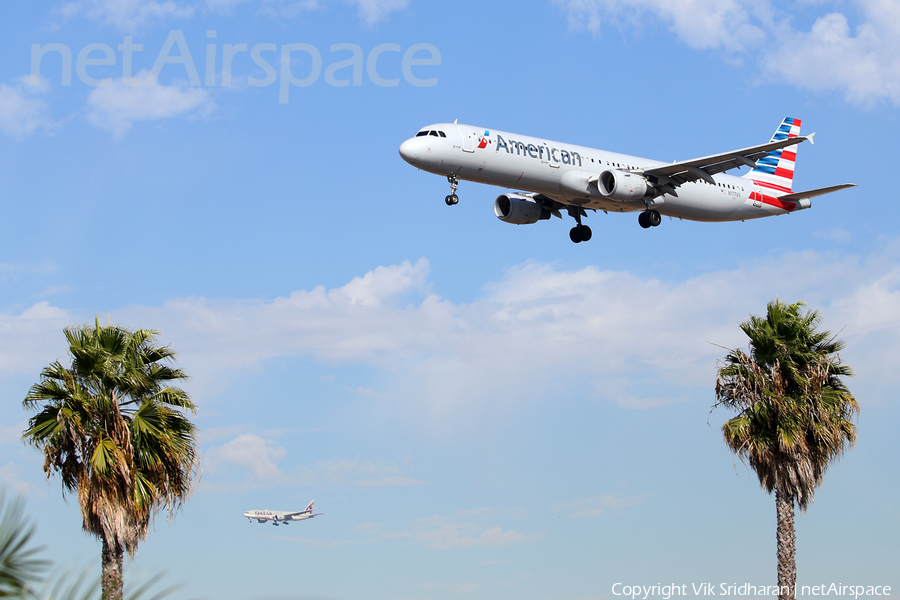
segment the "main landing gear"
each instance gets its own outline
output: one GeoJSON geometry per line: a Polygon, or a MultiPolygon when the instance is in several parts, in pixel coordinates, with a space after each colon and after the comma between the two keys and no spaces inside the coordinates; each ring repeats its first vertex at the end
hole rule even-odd
{"type": "Polygon", "coordinates": [[[456,193],[459,181],[458,177],[454,175],[451,175],[447,178],[451,188],[451,193],[445,197],[445,202],[448,206],[452,206],[458,203],[459,199],[456,193]]]}
{"type": "Polygon", "coordinates": [[[583,225],[581,221],[583,208],[577,207],[569,207],[568,213],[576,220],[577,225],[570,230],[570,238],[572,242],[577,243],[589,241],[592,236],[592,232],[589,226],[583,225]]]}
{"type": "Polygon", "coordinates": [[[645,229],[658,226],[661,222],[661,217],[658,211],[654,210],[648,210],[639,214],[638,220],[641,227],[645,229]]]}
{"type": "Polygon", "coordinates": [[[570,239],[575,243],[585,242],[590,240],[592,236],[592,232],[589,226],[583,225],[578,225],[570,230],[570,239]]]}

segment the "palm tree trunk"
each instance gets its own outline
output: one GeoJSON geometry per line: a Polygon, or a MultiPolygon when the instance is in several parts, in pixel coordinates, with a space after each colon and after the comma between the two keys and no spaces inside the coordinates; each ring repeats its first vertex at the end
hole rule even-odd
{"type": "Polygon", "coordinates": [[[123,559],[123,549],[115,542],[110,543],[105,539],[102,540],[102,570],[101,581],[102,593],[101,600],[123,600],[123,579],[122,575],[123,559]]]}
{"type": "Polygon", "coordinates": [[[779,600],[795,600],[796,573],[795,554],[794,505],[794,498],[790,495],[782,492],[776,487],[775,491],[777,519],[777,582],[779,590],[779,600]]]}

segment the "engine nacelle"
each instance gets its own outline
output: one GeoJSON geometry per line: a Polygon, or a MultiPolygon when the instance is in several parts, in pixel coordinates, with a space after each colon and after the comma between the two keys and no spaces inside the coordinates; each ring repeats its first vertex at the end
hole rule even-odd
{"type": "Polygon", "coordinates": [[[643,176],[615,169],[603,171],[600,175],[596,185],[603,196],[613,200],[622,201],[628,201],[643,198],[651,188],[646,180],[643,176]]]}
{"type": "Polygon", "coordinates": [[[550,212],[533,199],[525,196],[514,194],[504,194],[497,197],[494,206],[495,215],[502,221],[518,225],[535,223],[540,220],[545,220],[550,218],[550,212]]]}

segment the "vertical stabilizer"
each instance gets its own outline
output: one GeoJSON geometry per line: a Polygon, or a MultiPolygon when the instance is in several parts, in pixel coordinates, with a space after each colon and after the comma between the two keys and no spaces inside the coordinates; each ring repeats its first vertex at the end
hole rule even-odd
{"type": "MultiPolygon", "coordinates": [[[[759,159],[754,167],[745,177],[751,179],[759,185],[777,192],[791,193],[797,150],[798,145],[794,145],[770,152],[764,157],[759,159]]],[[[787,117],[778,128],[770,141],[778,141],[799,136],[801,120],[787,117]]]]}

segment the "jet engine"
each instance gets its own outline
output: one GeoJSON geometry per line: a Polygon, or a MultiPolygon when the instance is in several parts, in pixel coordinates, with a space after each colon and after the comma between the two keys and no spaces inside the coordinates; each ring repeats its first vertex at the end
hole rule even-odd
{"type": "Polygon", "coordinates": [[[550,219],[551,213],[539,203],[532,198],[525,196],[514,194],[504,194],[497,197],[494,206],[495,215],[502,221],[518,225],[535,223],[540,220],[550,219]]]}
{"type": "Polygon", "coordinates": [[[597,186],[601,194],[610,199],[620,201],[628,201],[641,198],[647,194],[647,192],[652,190],[645,178],[639,175],[615,169],[602,171],[597,182],[597,186]]]}

